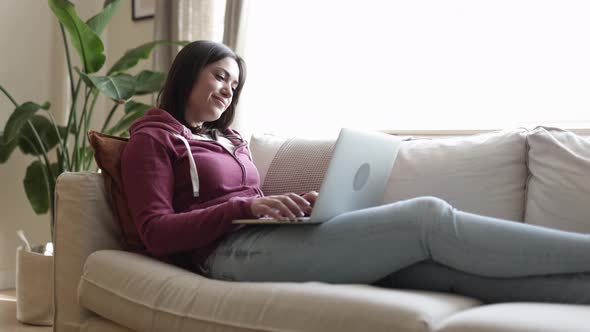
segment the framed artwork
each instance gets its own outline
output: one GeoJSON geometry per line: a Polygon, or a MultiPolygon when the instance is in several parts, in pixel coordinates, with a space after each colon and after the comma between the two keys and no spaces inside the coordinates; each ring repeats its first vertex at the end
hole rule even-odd
{"type": "Polygon", "coordinates": [[[155,13],[155,0],[132,0],[132,17],[133,21],[143,20],[146,19],[153,18],[155,13]]]}

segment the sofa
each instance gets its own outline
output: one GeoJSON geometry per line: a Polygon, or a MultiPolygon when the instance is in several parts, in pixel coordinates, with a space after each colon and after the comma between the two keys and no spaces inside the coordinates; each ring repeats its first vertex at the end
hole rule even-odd
{"type": "MultiPolygon", "coordinates": [[[[61,174],[56,185],[55,266],[55,305],[54,332],[81,331],[303,331],[326,332],[336,331],[465,332],[575,332],[590,331],[590,305],[521,301],[517,297],[505,303],[491,303],[455,292],[414,287],[383,287],[379,285],[274,282],[242,282],[211,280],[199,274],[124,249],[121,232],[102,172],[74,172],[61,174]]],[[[558,128],[538,127],[512,129],[478,134],[443,137],[405,136],[382,202],[387,203],[424,195],[440,197],[461,210],[575,232],[590,233],[590,139],[558,128]]],[[[267,194],[318,190],[332,152],[334,138],[303,138],[256,134],[249,139],[252,157],[259,170],[263,191],[267,194]]],[[[436,268],[428,270],[430,280],[439,278],[436,268]]],[[[417,280],[421,275],[409,273],[405,280],[417,280]]]]}

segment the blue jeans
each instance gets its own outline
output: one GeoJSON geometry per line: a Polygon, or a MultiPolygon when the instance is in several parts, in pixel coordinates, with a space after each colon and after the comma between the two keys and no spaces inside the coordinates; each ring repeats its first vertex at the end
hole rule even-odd
{"type": "Polygon", "coordinates": [[[507,278],[492,278],[475,275],[456,270],[428,260],[418,263],[394,273],[372,284],[379,287],[403,289],[417,289],[465,295],[478,299],[485,303],[510,302],[554,302],[576,304],[590,304],[590,273],[564,274],[507,278]]]}
{"type": "Polygon", "coordinates": [[[265,225],[247,226],[229,235],[221,243],[205,262],[202,269],[206,276],[216,279],[242,281],[319,281],[331,283],[356,283],[373,284],[394,273],[421,261],[430,260],[454,270],[481,277],[494,278],[517,278],[555,274],[590,272],[590,235],[562,231],[468,213],[457,210],[441,199],[430,197],[422,197],[342,214],[325,223],[317,225],[265,225]]]}

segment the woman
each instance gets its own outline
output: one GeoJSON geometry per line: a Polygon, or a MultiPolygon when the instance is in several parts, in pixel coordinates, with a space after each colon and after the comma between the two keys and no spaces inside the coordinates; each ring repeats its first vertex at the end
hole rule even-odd
{"type": "MultiPolygon", "coordinates": [[[[542,228],[458,211],[442,200],[432,197],[422,197],[343,214],[321,225],[303,225],[296,227],[266,226],[237,226],[230,222],[235,219],[267,215],[280,220],[310,213],[318,194],[314,192],[266,196],[260,191],[260,180],[246,143],[239,133],[230,128],[246,75],[243,60],[223,45],[207,41],[196,41],[184,47],[174,60],[159,99],[159,107],[149,111],[130,128],[131,137],[122,157],[123,181],[132,215],[144,244],[151,255],[191,268],[215,279],[247,281],[321,281],[335,283],[374,283],[393,273],[420,261],[431,260],[465,274],[501,281],[553,274],[590,272],[590,236],[542,228]]],[[[590,302],[590,297],[586,294],[571,300],[590,302]]],[[[543,289],[531,290],[531,297],[543,289]]]]}

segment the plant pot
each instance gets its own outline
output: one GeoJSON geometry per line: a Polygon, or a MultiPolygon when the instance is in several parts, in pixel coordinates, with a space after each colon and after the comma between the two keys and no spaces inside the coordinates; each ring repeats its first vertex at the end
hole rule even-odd
{"type": "Polygon", "coordinates": [[[16,270],[16,292],[17,306],[16,317],[18,321],[29,324],[49,326],[53,325],[53,316],[54,312],[53,299],[54,295],[53,286],[53,256],[44,254],[47,245],[41,245],[32,248],[30,252],[22,246],[18,247],[17,251],[16,270]]]}

